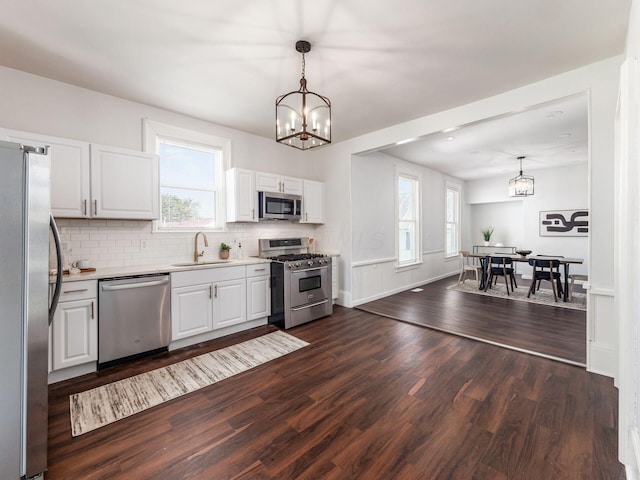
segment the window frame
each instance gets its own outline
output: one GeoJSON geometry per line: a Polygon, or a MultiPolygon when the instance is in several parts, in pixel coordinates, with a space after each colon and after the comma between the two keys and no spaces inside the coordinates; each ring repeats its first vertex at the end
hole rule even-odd
{"type": "Polygon", "coordinates": [[[422,178],[420,173],[414,170],[404,167],[396,167],[394,188],[395,202],[395,242],[396,270],[399,271],[405,269],[415,268],[423,263],[422,254],[422,178]],[[415,257],[408,261],[400,261],[400,214],[399,210],[400,206],[400,201],[399,182],[401,178],[413,182],[415,191],[413,208],[415,217],[414,239],[415,251],[415,257]]]}
{"type": "MultiPolygon", "coordinates": [[[[175,142],[179,145],[191,146],[196,148],[200,147],[204,150],[216,150],[220,152],[220,160],[215,163],[215,214],[216,222],[214,227],[162,227],[160,218],[153,221],[153,233],[172,233],[204,231],[211,232],[226,231],[226,196],[225,173],[231,162],[231,143],[230,139],[210,135],[150,120],[144,118],[143,135],[143,142],[145,151],[158,155],[161,139],[169,143],[175,142]]],[[[159,212],[161,216],[161,187],[159,174],[158,178],[159,212]]]]}
{"type": "Polygon", "coordinates": [[[444,229],[444,255],[445,259],[458,258],[461,245],[461,190],[460,185],[449,182],[447,182],[445,187],[444,210],[445,208],[444,229]],[[456,193],[456,203],[455,222],[448,222],[448,211],[449,207],[448,202],[448,196],[450,191],[456,193]],[[455,252],[451,253],[448,250],[448,233],[450,224],[455,225],[455,252]]]}

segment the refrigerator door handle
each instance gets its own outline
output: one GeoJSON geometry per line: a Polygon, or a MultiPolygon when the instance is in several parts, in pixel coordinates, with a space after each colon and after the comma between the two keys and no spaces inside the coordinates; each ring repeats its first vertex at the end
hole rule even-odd
{"type": "Polygon", "coordinates": [[[60,295],[63,275],[62,268],[62,263],[61,244],[59,232],[53,216],[50,212],[50,228],[53,235],[57,259],[56,261],[57,267],[57,273],[55,287],[50,307],[49,306],[48,322],[50,326],[52,323],[53,319],[60,295]]]}

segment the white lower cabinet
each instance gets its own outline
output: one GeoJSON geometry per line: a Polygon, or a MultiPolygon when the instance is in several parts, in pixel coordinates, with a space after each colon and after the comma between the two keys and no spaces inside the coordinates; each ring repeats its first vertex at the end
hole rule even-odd
{"type": "Polygon", "coordinates": [[[244,322],[247,320],[246,313],[246,279],[240,279],[217,282],[214,286],[214,303],[213,301],[214,321],[213,328],[218,329],[244,322]]]}
{"type": "Polygon", "coordinates": [[[97,305],[96,301],[97,285],[95,279],[86,281],[70,282],[63,283],[59,303],[56,310],[50,331],[51,337],[51,362],[53,371],[97,361],[97,305]]]}
{"type": "Polygon", "coordinates": [[[267,317],[269,313],[270,297],[268,287],[269,263],[243,266],[217,267],[171,273],[171,302],[172,342],[218,330],[267,317]]]}
{"type": "Polygon", "coordinates": [[[264,317],[268,317],[271,313],[270,296],[270,268],[269,264],[258,264],[247,266],[247,320],[259,319],[264,317]]]}
{"type": "Polygon", "coordinates": [[[202,284],[176,288],[172,288],[171,298],[172,340],[176,340],[211,331],[213,328],[213,301],[211,292],[213,288],[211,284],[202,284]]]}

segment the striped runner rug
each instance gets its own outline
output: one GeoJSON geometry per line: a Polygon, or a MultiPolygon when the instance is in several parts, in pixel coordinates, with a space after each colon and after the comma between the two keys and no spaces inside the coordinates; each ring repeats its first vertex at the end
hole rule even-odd
{"type": "Polygon", "coordinates": [[[135,414],[167,401],[189,393],[240,373],[309,345],[308,343],[282,331],[277,331],[228,347],[214,351],[161,368],[76,394],[70,395],[70,411],[72,434],[75,437],[135,414]]]}

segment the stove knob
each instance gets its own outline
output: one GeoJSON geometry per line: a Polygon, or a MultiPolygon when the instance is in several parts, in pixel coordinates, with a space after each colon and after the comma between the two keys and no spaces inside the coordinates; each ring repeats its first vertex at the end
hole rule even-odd
{"type": "Polygon", "coordinates": [[[289,269],[292,269],[294,265],[291,263],[290,263],[287,265],[289,269]]]}
{"type": "Polygon", "coordinates": [[[311,260],[307,262],[308,264],[308,266],[312,266],[314,262],[311,260]]]}
{"type": "Polygon", "coordinates": [[[301,265],[301,263],[300,262],[296,262],[295,266],[298,267],[302,266],[301,265]]]}

